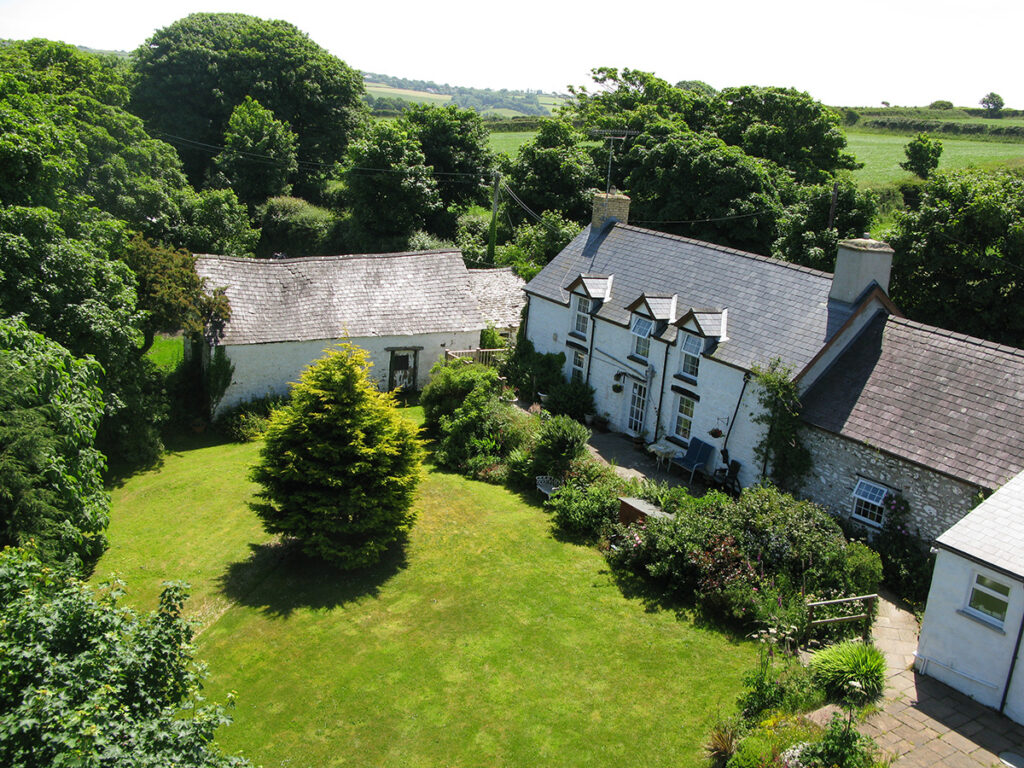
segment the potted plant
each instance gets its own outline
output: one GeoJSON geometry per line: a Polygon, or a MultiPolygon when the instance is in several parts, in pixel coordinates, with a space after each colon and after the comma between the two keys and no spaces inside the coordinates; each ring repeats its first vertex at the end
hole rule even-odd
{"type": "Polygon", "coordinates": [[[724,433],[723,430],[717,427],[715,427],[708,431],[709,436],[716,439],[722,437],[724,433]]]}
{"type": "Polygon", "coordinates": [[[593,424],[594,428],[601,432],[607,432],[609,428],[610,413],[606,412],[605,413],[593,416],[593,424]]]}
{"type": "Polygon", "coordinates": [[[612,385],[612,391],[617,394],[623,392],[623,385],[617,382],[612,385]]]}

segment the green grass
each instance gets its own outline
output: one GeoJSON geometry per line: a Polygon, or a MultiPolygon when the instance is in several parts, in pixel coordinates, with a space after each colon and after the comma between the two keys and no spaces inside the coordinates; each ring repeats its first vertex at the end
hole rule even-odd
{"type": "Polygon", "coordinates": [[[183,341],[181,335],[173,336],[159,334],[154,337],[154,342],[147,355],[161,371],[168,372],[173,371],[183,359],[183,341]]]}
{"type": "Polygon", "coordinates": [[[498,153],[504,154],[514,158],[522,145],[531,140],[537,135],[537,131],[524,131],[520,132],[494,132],[490,133],[490,146],[492,150],[498,153]]]}
{"type": "Polygon", "coordinates": [[[555,540],[542,509],[505,490],[428,468],[417,496],[418,520],[406,546],[372,571],[345,575],[311,563],[271,542],[245,506],[253,487],[244,479],[257,445],[200,445],[168,456],[161,470],[134,476],[114,492],[110,550],[98,566],[96,579],[116,568],[129,583],[129,602],[151,609],[163,577],[188,578],[194,586],[188,609],[201,623],[197,656],[209,664],[208,694],[217,701],[236,690],[235,724],[218,732],[219,743],[266,766],[476,766],[480,765],[699,766],[701,741],[719,714],[733,711],[742,673],[753,661],[754,649],[641,597],[626,597],[598,551],[555,540]]]}
{"type": "Polygon", "coordinates": [[[424,91],[396,88],[380,83],[372,83],[366,82],[364,86],[367,93],[375,97],[399,98],[417,103],[440,105],[446,104],[451,101],[451,96],[447,94],[437,94],[424,91]]]}
{"type": "MultiPolygon", "coordinates": [[[[910,139],[905,136],[849,131],[847,137],[849,149],[865,167],[854,172],[854,177],[861,188],[875,188],[912,180],[916,177],[900,168],[898,164],[906,159],[904,148],[910,139]]],[[[1002,143],[938,137],[944,147],[938,171],[958,169],[972,166],[987,169],[1024,166],[1024,144],[1002,143]]]]}

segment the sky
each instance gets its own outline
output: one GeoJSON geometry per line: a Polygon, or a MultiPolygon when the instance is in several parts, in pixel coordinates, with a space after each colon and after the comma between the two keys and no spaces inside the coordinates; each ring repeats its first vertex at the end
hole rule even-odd
{"type": "Polygon", "coordinates": [[[479,0],[388,0],[379,3],[246,0],[223,0],[213,5],[181,0],[0,0],[0,39],[43,37],[99,49],[132,50],[161,28],[193,12],[238,12],[289,21],[326,49],[359,70],[472,87],[565,92],[568,85],[588,85],[590,69],[602,65],[651,71],[668,81],[703,80],[717,88],[749,84],[794,87],[834,106],[925,105],[940,98],[961,106],[974,106],[991,90],[1003,96],[1007,107],[1024,108],[1024,87],[1019,56],[1024,4],[1013,0],[865,0],[831,3],[820,0],[702,0],[677,0],[673,3],[529,0],[487,6],[479,0]]]}

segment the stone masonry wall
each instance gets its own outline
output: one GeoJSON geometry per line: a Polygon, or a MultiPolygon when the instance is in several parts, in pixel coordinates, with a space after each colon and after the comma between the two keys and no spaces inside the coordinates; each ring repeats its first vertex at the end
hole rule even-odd
{"type": "Polygon", "coordinates": [[[852,495],[858,476],[901,492],[909,503],[912,522],[926,541],[931,541],[963,517],[975,506],[980,488],[961,482],[869,447],[811,426],[803,431],[804,442],[812,456],[813,466],[801,489],[802,495],[822,505],[834,514],[847,518],[852,508],[852,495]]]}

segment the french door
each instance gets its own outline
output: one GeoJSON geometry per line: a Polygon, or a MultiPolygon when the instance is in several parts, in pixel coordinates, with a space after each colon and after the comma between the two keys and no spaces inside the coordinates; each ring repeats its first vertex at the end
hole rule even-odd
{"type": "Polygon", "coordinates": [[[646,408],[647,390],[647,385],[633,380],[632,385],[627,423],[627,427],[629,431],[636,435],[642,435],[644,430],[644,420],[646,408]]]}

